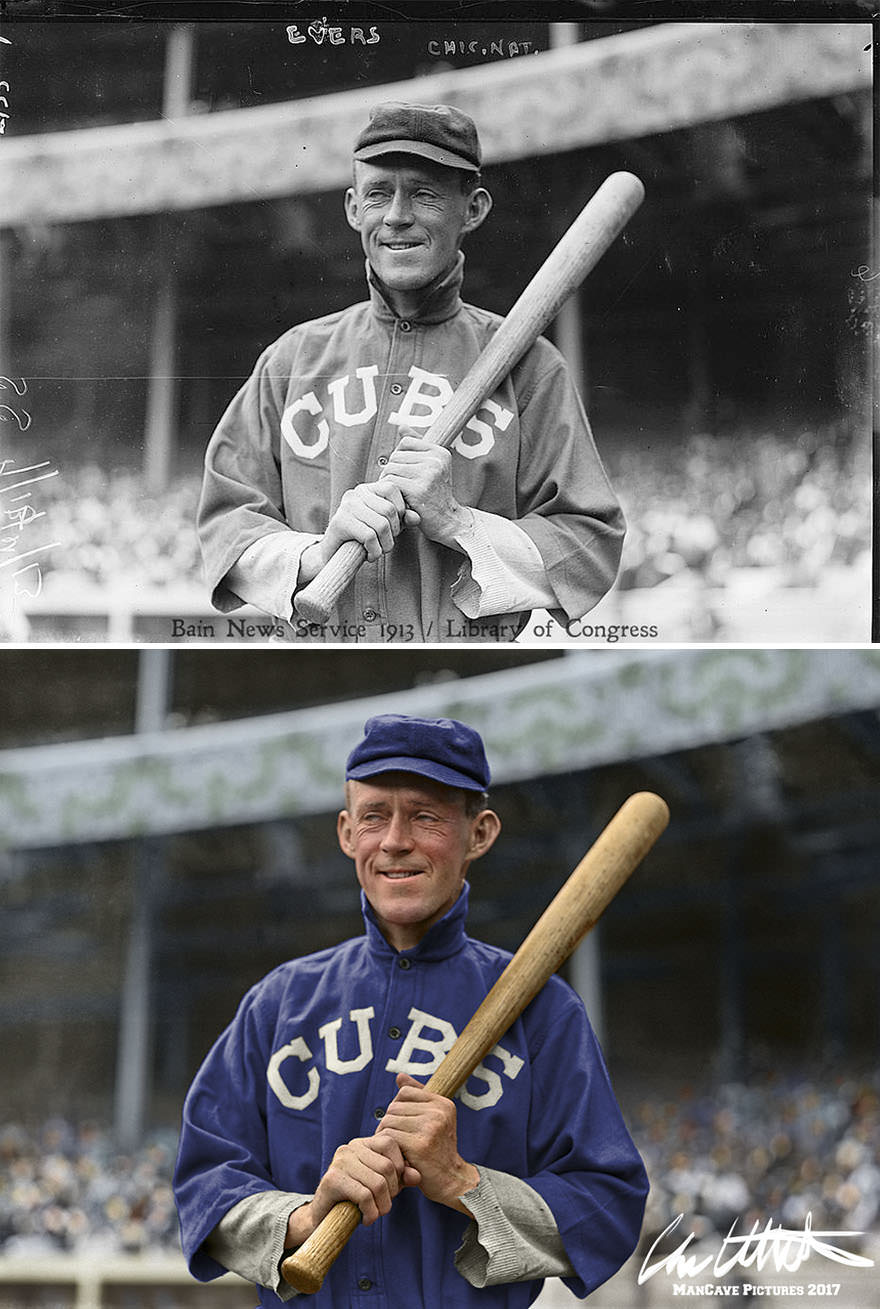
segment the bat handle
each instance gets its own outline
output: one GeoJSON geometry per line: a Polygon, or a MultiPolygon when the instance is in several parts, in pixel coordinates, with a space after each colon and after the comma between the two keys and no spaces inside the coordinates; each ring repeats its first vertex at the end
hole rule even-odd
{"type": "Polygon", "coordinates": [[[361,1214],[358,1206],[348,1201],[339,1201],[329,1212],[303,1244],[282,1263],[281,1272],[286,1281],[298,1291],[304,1293],[313,1293],[319,1290],[328,1271],[361,1221],[361,1214]]]}
{"type": "Polygon", "coordinates": [[[303,618],[312,623],[326,624],[340,597],[351,583],[367,556],[363,547],[358,541],[346,541],[334,554],[328,562],[308,584],[294,596],[294,607],[303,618]]]}

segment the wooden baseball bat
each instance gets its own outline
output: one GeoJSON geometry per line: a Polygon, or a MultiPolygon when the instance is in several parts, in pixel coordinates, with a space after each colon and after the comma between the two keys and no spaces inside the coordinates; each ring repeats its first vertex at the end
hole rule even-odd
{"type": "MultiPolygon", "coordinates": [[[[470,1075],[596,922],[608,904],[666,827],[670,813],[663,799],[648,791],[633,794],[614,816],[544,912],[426,1084],[428,1090],[452,1099],[470,1075]]],[[[335,1205],[305,1242],[282,1263],[282,1275],[297,1291],[311,1293],[321,1288],[325,1275],[362,1219],[357,1205],[343,1200],[335,1205]]]]}
{"type": "MultiPolygon", "coordinates": [[[[607,177],[529,283],[484,350],[467,373],[441,414],[426,432],[424,439],[443,446],[449,445],[555,316],[560,307],[597,263],[645,198],[643,183],[630,172],[618,172],[607,177]]],[[[294,598],[295,610],[310,622],[324,624],[367,556],[362,544],[352,540],[342,545],[319,573],[294,598]]]]}

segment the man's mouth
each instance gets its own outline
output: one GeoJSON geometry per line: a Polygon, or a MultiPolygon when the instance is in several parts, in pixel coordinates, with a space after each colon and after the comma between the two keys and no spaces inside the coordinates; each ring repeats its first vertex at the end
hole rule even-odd
{"type": "Polygon", "coordinates": [[[399,251],[417,248],[422,245],[422,242],[416,241],[397,241],[391,242],[387,241],[382,243],[387,249],[399,251]]]}
{"type": "Polygon", "coordinates": [[[390,870],[379,870],[380,874],[392,880],[402,880],[420,875],[422,870],[413,870],[394,869],[390,870]]]}

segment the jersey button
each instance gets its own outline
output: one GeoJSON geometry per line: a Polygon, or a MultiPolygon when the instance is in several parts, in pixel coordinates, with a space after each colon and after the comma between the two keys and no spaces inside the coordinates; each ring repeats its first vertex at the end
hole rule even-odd
{"type": "Polygon", "coordinates": [[[378,617],[377,611],[372,608],[366,608],[363,612],[363,619],[368,622],[374,622],[378,617]]]}
{"type": "Polygon", "coordinates": [[[407,957],[400,957],[397,962],[399,967],[403,970],[409,970],[412,966],[412,961],[407,957]]]}
{"type": "Polygon", "coordinates": [[[383,455],[378,457],[377,464],[384,467],[388,462],[388,456],[383,455]]]}
{"type": "Polygon", "coordinates": [[[360,1277],[357,1284],[359,1289],[363,1291],[369,1291],[372,1287],[372,1280],[366,1277],[360,1277]]]}
{"type": "Polygon", "coordinates": [[[386,1112],[385,1108],[381,1106],[377,1106],[373,1111],[373,1115],[376,1120],[380,1120],[384,1117],[386,1112]]]}
{"type": "Polygon", "coordinates": [[[407,320],[401,320],[399,323],[399,327],[401,331],[406,333],[412,330],[412,324],[407,320]]]}
{"type": "Polygon", "coordinates": [[[395,383],[391,385],[390,390],[393,395],[399,395],[403,393],[403,387],[401,384],[395,383]]]}
{"type": "Polygon", "coordinates": [[[402,1033],[400,1028],[396,1026],[389,1027],[388,1037],[395,1040],[400,1038],[402,1033]]]}

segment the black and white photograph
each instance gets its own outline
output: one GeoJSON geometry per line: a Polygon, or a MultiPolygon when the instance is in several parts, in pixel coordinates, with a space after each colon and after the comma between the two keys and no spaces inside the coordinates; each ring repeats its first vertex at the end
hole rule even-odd
{"type": "Polygon", "coordinates": [[[872,11],[860,5],[749,16],[619,17],[620,6],[583,3],[564,17],[445,17],[429,4],[406,18],[368,6],[275,7],[266,20],[231,19],[220,5],[168,7],[161,21],[144,6],[110,11],[7,1],[0,24],[0,289],[0,639],[7,643],[608,645],[861,643],[871,640],[871,398],[880,272],[872,246],[872,11]]]}
{"type": "Polygon", "coordinates": [[[4,1309],[250,1309],[293,1302],[316,1306],[386,1309],[536,1305],[540,1309],[667,1309],[698,1296],[721,1305],[794,1303],[806,1309],[874,1309],[880,1254],[880,893],[880,654],[874,649],[482,650],[224,650],[151,648],[0,651],[0,684],[17,688],[0,723],[0,1097],[0,1306],[4,1309]],[[355,1210],[347,1228],[325,1227],[341,1198],[355,1210]]]}

